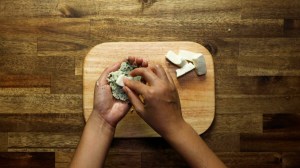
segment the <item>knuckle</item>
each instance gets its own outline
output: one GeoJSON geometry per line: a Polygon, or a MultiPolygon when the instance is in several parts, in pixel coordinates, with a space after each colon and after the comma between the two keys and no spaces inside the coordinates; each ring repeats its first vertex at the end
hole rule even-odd
{"type": "Polygon", "coordinates": [[[156,89],[151,88],[147,90],[147,97],[151,97],[155,96],[156,91],[154,90],[156,89]]]}

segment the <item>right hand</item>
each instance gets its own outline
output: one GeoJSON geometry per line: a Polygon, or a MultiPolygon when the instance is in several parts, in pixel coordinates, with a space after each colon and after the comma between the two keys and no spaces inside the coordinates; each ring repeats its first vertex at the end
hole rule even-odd
{"type": "Polygon", "coordinates": [[[158,133],[163,137],[170,136],[176,133],[185,123],[181,112],[181,108],[179,96],[175,85],[170,75],[164,71],[161,65],[157,65],[153,67],[141,68],[137,68],[133,70],[130,74],[132,76],[142,76],[149,85],[144,84],[141,82],[129,80],[124,80],[125,85],[124,89],[138,114],[142,118],[158,133]],[[143,102],[139,97],[140,94],[143,98],[143,102]]]}

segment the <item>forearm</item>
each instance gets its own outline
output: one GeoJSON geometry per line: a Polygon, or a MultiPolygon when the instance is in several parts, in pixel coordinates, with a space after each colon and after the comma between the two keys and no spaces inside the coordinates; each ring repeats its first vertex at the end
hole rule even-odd
{"type": "Polygon", "coordinates": [[[185,123],[186,124],[182,124],[181,128],[175,133],[177,135],[171,135],[164,137],[187,162],[191,167],[216,167],[221,168],[226,167],[223,163],[211,150],[202,139],[195,131],[190,125],[185,123]]]}
{"type": "Polygon", "coordinates": [[[87,167],[91,168],[95,167],[96,168],[103,167],[104,161],[110,145],[114,135],[114,128],[110,126],[107,122],[96,114],[92,113],[85,127],[79,144],[75,153],[72,161],[70,167],[74,168],[79,167],[87,167]]]}

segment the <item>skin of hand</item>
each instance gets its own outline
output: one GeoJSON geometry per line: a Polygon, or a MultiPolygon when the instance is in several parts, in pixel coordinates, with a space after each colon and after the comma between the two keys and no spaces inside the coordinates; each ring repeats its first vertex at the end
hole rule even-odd
{"type": "MultiPolygon", "coordinates": [[[[94,105],[92,114],[93,113],[97,115],[95,116],[101,117],[108,123],[113,127],[117,127],[116,126],[121,119],[126,115],[130,107],[129,103],[117,100],[112,96],[112,94],[110,86],[106,78],[110,72],[117,71],[120,67],[121,62],[105,69],[97,81],[95,86],[94,97],[94,105]]],[[[130,57],[129,56],[128,60],[130,64],[133,64],[138,66],[139,67],[147,67],[148,65],[147,61],[140,58],[130,57]]],[[[90,115],[93,116],[95,115],[90,115]]]]}
{"type": "Polygon", "coordinates": [[[162,136],[167,136],[174,133],[185,123],[182,116],[181,109],[180,101],[176,87],[169,73],[165,72],[161,65],[157,65],[146,68],[137,68],[132,71],[130,75],[133,76],[142,76],[146,81],[149,84],[147,85],[137,81],[125,80],[124,81],[125,86],[124,89],[135,108],[140,117],[144,119],[152,128],[162,136]],[[142,95],[144,102],[137,96],[142,95]]]}
{"type": "MultiPolygon", "coordinates": [[[[104,163],[109,147],[114,135],[115,128],[119,121],[125,116],[128,111],[130,107],[128,103],[122,102],[113,98],[110,87],[106,79],[109,73],[116,70],[120,67],[120,62],[114,65],[105,69],[96,83],[94,94],[94,104],[93,111],[90,116],[85,126],[84,130],[77,148],[70,165],[71,168],[79,168],[83,167],[96,168],[103,167],[104,163]]],[[[131,64],[134,64],[140,67],[147,67],[148,65],[147,61],[137,58],[133,57],[129,57],[128,60],[131,64]]]]}
{"type": "Polygon", "coordinates": [[[131,72],[131,76],[142,76],[148,84],[148,85],[136,81],[124,80],[125,85],[124,89],[137,112],[151,127],[171,144],[188,163],[192,167],[216,167],[223,168],[227,167],[223,163],[211,150],[193,128],[185,122],[182,116],[179,96],[174,83],[170,75],[163,70],[162,66],[158,65],[157,66],[145,68],[139,68],[135,69],[131,72]],[[143,101],[138,97],[143,96],[143,101]]]}

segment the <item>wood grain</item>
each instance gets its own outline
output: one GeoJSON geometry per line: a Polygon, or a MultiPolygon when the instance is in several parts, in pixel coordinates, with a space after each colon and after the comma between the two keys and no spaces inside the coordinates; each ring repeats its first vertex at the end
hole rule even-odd
{"type": "Polygon", "coordinates": [[[260,114],[243,113],[241,110],[240,114],[235,114],[231,113],[225,114],[216,114],[214,122],[210,129],[211,130],[218,133],[228,133],[232,132],[241,133],[258,133],[262,132],[262,115],[260,114]]]}
{"type": "Polygon", "coordinates": [[[291,38],[283,38],[275,39],[246,39],[240,43],[240,55],[238,58],[238,63],[237,67],[239,76],[299,76],[300,70],[299,58],[300,52],[299,47],[295,47],[300,45],[300,40],[297,38],[289,39],[291,38]],[[272,50],[269,49],[275,47],[273,48],[277,48],[272,50]],[[262,51],[258,52],[255,51],[262,51]]]}
{"type": "Polygon", "coordinates": [[[0,132],[0,152],[7,152],[8,144],[8,136],[7,132],[0,132]]]}
{"type": "Polygon", "coordinates": [[[41,132],[9,132],[8,135],[8,151],[16,151],[20,152],[21,151],[25,152],[26,151],[30,151],[30,149],[46,151],[47,151],[51,152],[56,150],[54,149],[65,148],[76,148],[77,144],[79,141],[81,133],[73,133],[75,132],[69,133],[59,133],[51,132],[53,133],[41,132]]]}
{"type": "Polygon", "coordinates": [[[36,113],[81,113],[82,111],[82,95],[66,94],[25,94],[23,95],[17,95],[19,96],[11,95],[1,95],[0,98],[0,103],[1,111],[0,113],[36,113]]]}
{"type": "Polygon", "coordinates": [[[26,87],[28,88],[33,87],[37,87],[41,88],[46,87],[50,88],[51,78],[51,76],[31,75],[0,75],[0,87],[5,88],[11,88],[15,87],[18,88],[22,88],[26,87]]]}
{"type": "Polygon", "coordinates": [[[237,152],[233,153],[229,152],[218,152],[217,154],[224,162],[228,167],[237,168],[243,167],[244,168],[255,168],[253,167],[262,168],[281,168],[281,162],[282,156],[280,153],[272,152],[237,152]]]}
{"type": "Polygon", "coordinates": [[[300,18],[300,10],[299,12],[300,3],[299,1],[287,0],[282,0],[284,1],[278,0],[263,0],[265,1],[255,0],[250,1],[244,0],[246,1],[241,1],[243,10],[242,11],[242,18],[259,18],[257,19],[266,18],[270,19],[285,18],[291,19],[294,18],[300,18]]]}
{"type": "Polygon", "coordinates": [[[81,132],[84,125],[84,121],[82,117],[82,114],[78,113],[47,113],[43,114],[39,113],[34,114],[28,113],[20,113],[14,114],[10,113],[2,114],[1,112],[0,117],[0,132],[71,132],[69,131],[76,132],[81,132]],[[50,118],[51,120],[48,119],[50,118]]]}
{"type": "Polygon", "coordinates": [[[282,154],[282,159],[283,167],[286,168],[296,168],[300,166],[300,160],[299,162],[300,154],[300,153],[292,152],[286,152],[282,154]]]}
{"type": "MultiPolygon", "coordinates": [[[[152,64],[161,64],[171,75],[178,90],[178,92],[181,102],[182,114],[186,122],[188,122],[197,132],[199,134],[203,133],[210,125],[214,117],[215,90],[214,85],[214,69],[211,55],[204,47],[196,43],[190,42],[150,42],[146,43],[138,42],[136,43],[105,43],[98,45],[91,50],[85,59],[84,68],[84,82],[83,86],[84,90],[83,94],[84,108],[84,115],[86,120],[88,119],[93,107],[93,96],[95,84],[99,77],[99,72],[103,71],[107,65],[111,65],[115,62],[117,62],[132,55],[138,56],[142,56],[148,60],[152,64]],[[176,52],[180,49],[183,49],[195,52],[199,52],[203,54],[206,62],[207,72],[205,76],[198,76],[192,72],[183,77],[177,79],[175,73],[175,66],[165,60],[165,55],[170,49],[176,52]],[[117,49],[119,53],[114,53],[117,49]],[[201,109],[201,113],[199,113],[198,109],[201,109]],[[203,102],[202,105],[197,102],[203,102]]],[[[149,137],[158,136],[158,134],[151,128],[135,113],[129,113],[118,125],[115,135],[117,137],[149,137]]]]}
{"type": "Polygon", "coordinates": [[[298,124],[300,121],[300,115],[298,114],[290,113],[284,114],[281,113],[277,114],[264,114],[263,117],[263,131],[267,133],[270,132],[282,132],[286,133],[299,132],[300,127],[298,124]]]}
{"type": "Polygon", "coordinates": [[[240,146],[241,151],[252,152],[276,152],[274,151],[283,152],[290,152],[294,151],[295,152],[299,152],[300,150],[300,136],[299,132],[295,133],[287,133],[283,132],[279,133],[269,132],[271,133],[258,134],[260,133],[248,134],[241,134],[240,141],[240,146]]]}
{"type": "Polygon", "coordinates": [[[51,77],[51,93],[54,94],[82,94],[82,82],[83,77],[78,75],[74,76],[76,75],[56,75],[51,77]]]}
{"type": "Polygon", "coordinates": [[[141,159],[142,163],[142,167],[148,168],[149,167],[175,167],[173,168],[189,167],[187,164],[179,154],[174,151],[170,151],[166,152],[146,152],[142,153],[141,159]]]}
{"type": "Polygon", "coordinates": [[[28,74],[37,75],[50,75],[54,74],[57,75],[57,74],[61,75],[74,74],[74,57],[69,57],[64,56],[60,57],[54,57],[48,56],[42,57],[30,56],[32,57],[24,56],[13,56],[5,55],[7,56],[2,56],[0,60],[0,75],[4,75],[8,74],[13,75],[24,75],[28,74]]]}
{"type": "Polygon", "coordinates": [[[268,114],[285,113],[298,113],[300,108],[298,105],[300,100],[300,97],[296,95],[297,96],[283,95],[255,95],[251,96],[247,95],[219,95],[217,98],[216,105],[217,103],[217,109],[220,114],[225,113],[231,114],[234,113],[240,114],[243,113],[258,113],[262,114],[264,113],[268,114]]]}
{"type": "Polygon", "coordinates": [[[300,19],[285,19],[284,22],[284,28],[285,36],[290,37],[299,37],[300,35],[300,19]]]}
{"type": "Polygon", "coordinates": [[[15,153],[11,152],[13,153],[0,153],[0,163],[1,167],[39,167],[42,165],[46,168],[53,168],[55,165],[55,156],[54,152],[32,153],[26,153],[28,152],[20,153],[15,153]]]}
{"type": "Polygon", "coordinates": [[[199,20],[182,20],[169,20],[169,17],[160,17],[155,19],[151,18],[144,18],[138,17],[134,18],[108,18],[93,20],[91,22],[91,35],[92,39],[101,39],[107,41],[140,41],[138,40],[147,41],[180,41],[190,39],[195,40],[201,37],[246,37],[250,36],[255,37],[277,37],[283,36],[283,20],[235,20],[226,22],[210,22],[199,20]],[[130,25],[137,28],[135,29],[131,29],[126,25],[130,25]],[[151,23],[153,24],[146,24],[151,23]]]}

